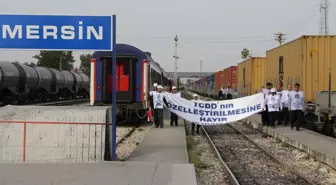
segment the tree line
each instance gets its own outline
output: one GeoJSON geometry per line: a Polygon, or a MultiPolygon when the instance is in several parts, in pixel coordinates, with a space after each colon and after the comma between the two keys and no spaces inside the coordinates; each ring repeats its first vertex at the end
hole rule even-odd
{"type": "MultiPolygon", "coordinates": [[[[73,52],[71,51],[40,51],[40,52],[32,57],[32,58],[37,59],[37,63],[31,62],[25,62],[25,64],[34,67],[34,66],[38,66],[52,68],[60,70],[67,70],[69,71],[74,70],[78,70],[77,68],[74,68],[74,64],[75,60],[73,56],[73,52]]],[[[81,63],[79,69],[89,76],[90,74],[90,66],[91,54],[82,54],[81,56],[80,54],[80,59],[81,63]]]]}

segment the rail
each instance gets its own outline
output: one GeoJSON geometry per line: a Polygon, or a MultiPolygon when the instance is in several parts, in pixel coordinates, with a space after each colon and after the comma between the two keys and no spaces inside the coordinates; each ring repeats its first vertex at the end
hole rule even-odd
{"type": "MultiPolygon", "coordinates": [[[[103,151],[105,147],[105,130],[104,125],[111,125],[106,123],[76,122],[34,121],[12,120],[0,120],[0,124],[7,124],[12,126],[3,127],[2,129],[3,135],[7,132],[3,130],[9,129],[7,139],[4,139],[3,142],[6,140],[7,144],[3,143],[3,151],[4,155],[2,160],[6,161],[6,147],[10,147],[10,155],[12,152],[12,147],[19,149],[14,149],[15,156],[22,156],[22,162],[27,162],[27,156],[28,140],[38,143],[37,150],[40,143],[47,146],[42,147],[42,154],[35,150],[36,148],[30,144],[33,149],[31,152],[37,155],[31,155],[31,160],[34,161],[40,160],[39,155],[44,157],[48,156],[48,152],[53,157],[53,147],[63,151],[57,156],[57,160],[80,160],[84,161],[97,160],[100,155],[100,160],[104,160],[104,153],[103,151]],[[20,129],[22,132],[22,142],[20,145],[18,139],[20,136],[20,129]],[[72,125],[68,127],[62,127],[59,125],[72,125]],[[38,129],[33,127],[44,125],[38,129]],[[87,149],[87,156],[83,153],[87,149]],[[70,150],[75,147],[75,152],[70,150]],[[64,136],[64,138],[60,138],[60,134],[64,136]],[[54,137],[56,131],[57,137],[54,137]],[[44,136],[48,138],[43,140],[44,136]],[[20,127],[15,125],[23,125],[20,127]],[[45,125],[49,125],[49,127],[45,127],[45,125]],[[72,127],[76,125],[76,129],[72,127]],[[72,158],[74,154],[76,158],[72,158]],[[79,125],[83,126],[80,129],[79,125]],[[96,140],[100,138],[100,141],[96,140]],[[9,145],[13,143],[13,146],[9,145]],[[57,128],[54,126],[57,125],[57,128]]],[[[17,157],[15,161],[20,161],[17,157]]]]}
{"type": "MultiPolygon", "coordinates": [[[[205,128],[201,124],[201,128],[205,134],[206,137],[211,146],[212,149],[215,153],[217,157],[221,163],[229,178],[229,179],[233,185],[240,185],[240,184],[233,173],[232,172],[228,166],[224,161],[220,153],[215,145],[211,139],[208,133],[207,133],[205,128]]],[[[184,96],[188,99],[191,99],[191,95],[190,95],[186,92],[184,92],[184,96]]]]}
{"type": "MultiPolygon", "coordinates": [[[[266,150],[260,145],[257,143],[252,139],[248,136],[236,128],[229,124],[228,124],[229,126],[241,135],[246,139],[253,143],[256,146],[261,150],[268,156],[277,163],[281,165],[285,168],[287,169],[301,178],[305,180],[308,184],[313,185],[315,185],[316,184],[312,182],[303,176],[297,171],[292,168],[284,163],[280,160],[274,155],[266,150]]],[[[260,132],[259,130],[258,132],[260,132]]]]}
{"type": "MultiPolygon", "coordinates": [[[[89,102],[89,98],[83,98],[85,99],[81,99],[65,100],[61,100],[48,102],[44,103],[36,102],[24,104],[25,106],[29,105],[34,106],[44,106],[61,105],[69,105],[81,103],[89,102]]],[[[5,104],[0,103],[0,107],[3,107],[7,105],[5,104]]],[[[15,105],[17,104],[12,104],[15,105]]]]}
{"type": "Polygon", "coordinates": [[[66,100],[62,101],[50,102],[45,103],[33,104],[32,105],[44,106],[57,105],[71,105],[80,103],[89,102],[89,98],[84,98],[86,99],[82,99],[66,100]]]}
{"type": "MultiPolygon", "coordinates": [[[[262,151],[274,161],[280,165],[287,169],[302,179],[308,184],[310,185],[314,185],[316,184],[312,182],[302,175],[297,171],[284,163],[271,153],[266,150],[252,139],[248,136],[246,135],[242,132],[231,125],[230,124],[226,124],[228,125],[239,134],[241,135],[247,140],[251,142],[258,148],[262,151]]],[[[221,162],[225,169],[225,170],[229,176],[231,182],[236,185],[239,185],[239,183],[234,175],[230,169],[224,161],[219,152],[217,148],[209,135],[204,127],[201,124],[201,127],[206,136],[207,139],[211,145],[217,156],[221,162]]],[[[184,93],[190,96],[187,92],[184,93]]]]}

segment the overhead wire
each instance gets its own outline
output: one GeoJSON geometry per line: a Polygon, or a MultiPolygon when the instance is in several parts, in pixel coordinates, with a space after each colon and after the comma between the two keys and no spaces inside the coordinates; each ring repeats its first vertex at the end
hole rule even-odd
{"type": "MultiPolygon", "coordinates": [[[[241,37],[205,37],[187,37],[179,36],[179,40],[224,40],[241,39],[252,39],[273,38],[273,36],[259,36],[241,37]]],[[[117,34],[118,37],[138,38],[141,39],[161,39],[159,40],[166,39],[173,40],[174,37],[162,36],[150,36],[132,35],[125,35],[117,34]]]]}
{"type": "MultiPolygon", "coordinates": [[[[300,26],[296,27],[299,28],[304,29],[301,27],[305,27],[303,26],[305,25],[309,22],[310,22],[312,18],[316,17],[317,13],[321,12],[320,11],[320,8],[318,8],[318,9],[311,14],[310,14],[308,18],[302,21],[299,21],[303,23],[302,24],[298,24],[301,26],[299,27],[300,26]]],[[[292,31],[285,33],[288,35],[295,35],[292,33],[290,32],[292,31]]],[[[300,32],[302,32],[301,30],[300,32]]]]}
{"type": "MultiPolygon", "coordinates": [[[[209,49],[213,47],[218,47],[223,48],[223,50],[230,48],[234,49],[235,48],[244,47],[248,47],[245,45],[251,43],[256,44],[270,42],[274,42],[274,36],[253,36],[219,37],[186,37],[180,36],[178,40],[182,43],[189,44],[197,46],[204,48],[209,49]],[[227,45],[229,46],[222,46],[227,45]]],[[[133,35],[127,35],[117,34],[118,37],[121,37],[131,39],[160,40],[164,42],[168,41],[172,43],[174,36],[155,36],[133,35]]],[[[201,51],[196,49],[192,49],[196,52],[206,55],[217,56],[224,56],[228,58],[229,54],[221,53],[212,53],[201,51]]],[[[319,9],[311,14],[303,23],[305,24],[315,17],[319,9]]],[[[209,63],[224,63],[221,61],[215,61],[209,62],[203,61],[209,63]]],[[[239,53],[235,54],[230,55],[233,56],[237,56],[241,54],[239,53]]],[[[291,35],[293,33],[287,32],[287,34],[291,35]]]]}

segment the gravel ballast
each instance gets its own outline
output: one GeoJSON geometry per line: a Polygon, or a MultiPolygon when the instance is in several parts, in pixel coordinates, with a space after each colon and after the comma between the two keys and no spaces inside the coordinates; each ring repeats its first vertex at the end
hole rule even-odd
{"type": "Polygon", "coordinates": [[[277,163],[264,152],[255,145],[250,141],[246,139],[235,130],[228,125],[222,125],[218,126],[214,126],[208,127],[206,129],[222,156],[224,160],[235,176],[239,182],[239,183],[243,185],[247,184],[280,185],[307,185],[306,181],[294,173],[284,168],[279,164],[277,163]]]}
{"type": "Polygon", "coordinates": [[[313,182],[320,185],[336,185],[336,171],[327,165],[320,162],[311,157],[307,154],[284,143],[272,137],[267,136],[259,131],[248,127],[240,123],[230,124],[246,135],[258,144],[281,160],[281,161],[297,171],[303,176],[313,182]]]}
{"type": "MultiPolygon", "coordinates": [[[[117,151],[116,151],[118,159],[123,160],[127,158],[134,150],[138,145],[144,138],[147,133],[152,127],[147,125],[145,126],[141,126],[137,128],[136,129],[132,134],[123,141],[117,146],[117,151]]],[[[124,134],[126,132],[125,130],[124,134]]]]}

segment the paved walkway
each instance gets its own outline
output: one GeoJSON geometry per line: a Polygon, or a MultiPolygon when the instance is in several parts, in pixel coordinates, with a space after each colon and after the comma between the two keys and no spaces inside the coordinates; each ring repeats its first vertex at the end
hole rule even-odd
{"type": "MultiPolygon", "coordinates": [[[[196,184],[195,174],[192,178],[192,173],[195,173],[193,165],[189,164],[186,141],[185,131],[184,124],[184,120],[180,119],[179,122],[179,126],[170,126],[169,117],[170,114],[168,112],[164,112],[164,118],[165,116],[164,124],[164,128],[152,128],[149,132],[144,139],[130,156],[128,161],[141,161],[155,163],[157,168],[153,177],[153,184],[161,185],[162,184],[168,184],[172,179],[174,171],[174,164],[184,164],[184,167],[180,166],[186,170],[190,169],[189,172],[183,170],[182,174],[186,174],[191,173],[191,180],[193,177],[196,184]]],[[[192,183],[194,181],[188,181],[190,182],[186,184],[192,183]]]]}
{"type": "Polygon", "coordinates": [[[301,127],[301,131],[291,130],[291,127],[278,126],[274,129],[267,127],[263,127],[261,122],[261,118],[260,114],[256,114],[244,120],[245,122],[262,131],[291,145],[292,146],[304,151],[316,159],[325,163],[336,169],[336,139],[302,128],[301,127]]]}

